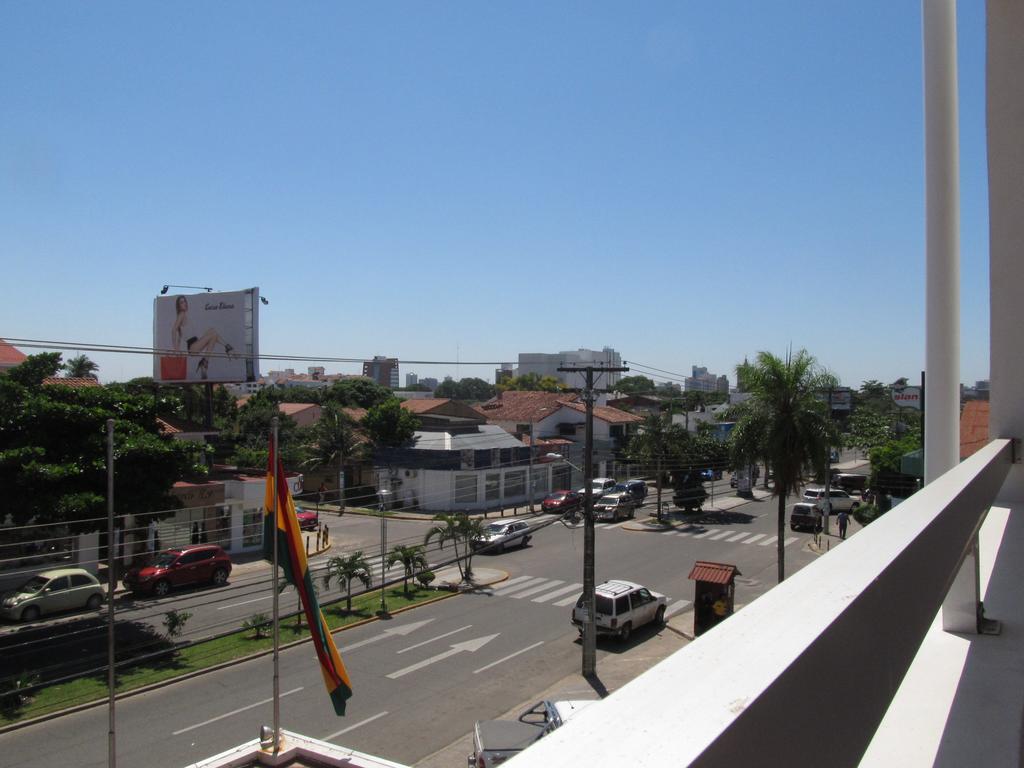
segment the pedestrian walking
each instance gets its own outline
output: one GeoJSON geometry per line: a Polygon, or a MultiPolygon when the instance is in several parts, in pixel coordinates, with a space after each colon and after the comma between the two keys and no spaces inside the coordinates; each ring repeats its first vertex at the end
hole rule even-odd
{"type": "Polygon", "coordinates": [[[841,510],[838,515],[839,533],[840,539],[845,539],[846,537],[849,516],[847,510],[841,510]]]}

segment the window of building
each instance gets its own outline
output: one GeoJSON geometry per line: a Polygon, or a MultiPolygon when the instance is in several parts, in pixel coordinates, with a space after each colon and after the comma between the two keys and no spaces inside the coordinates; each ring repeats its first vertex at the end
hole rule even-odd
{"type": "Polygon", "coordinates": [[[262,511],[260,507],[245,509],[243,513],[243,539],[242,543],[243,547],[259,546],[262,542],[262,511]]]}
{"type": "Polygon", "coordinates": [[[485,476],[485,501],[496,501],[500,499],[500,474],[496,473],[490,473],[485,476]]]}
{"type": "Polygon", "coordinates": [[[455,482],[454,503],[475,503],[477,500],[477,477],[474,473],[470,475],[455,475],[455,482]]]}
{"type": "Polygon", "coordinates": [[[507,472],[505,475],[505,497],[526,496],[526,472],[521,470],[507,472]]]}

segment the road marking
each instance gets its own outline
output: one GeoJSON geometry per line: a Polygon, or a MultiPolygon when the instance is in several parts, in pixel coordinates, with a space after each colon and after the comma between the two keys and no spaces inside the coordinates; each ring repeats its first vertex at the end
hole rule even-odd
{"type": "Polygon", "coordinates": [[[582,588],[582,584],[574,583],[560,588],[535,598],[533,598],[532,602],[542,603],[568,592],[578,591],[582,588]]]}
{"type": "Polygon", "coordinates": [[[223,610],[247,604],[264,600],[272,599],[273,595],[266,595],[264,596],[247,600],[218,607],[217,610],[223,610]]]}
{"type": "Polygon", "coordinates": [[[766,534],[756,534],[742,543],[746,544],[751,544],[766,536],[766,534]]]}
{"type": "Polygon", "coordinates": [[[554,579],[545,583],[525,590],[521,592],[517,592],[508,596],[516,599],[521,599],[532,595],[560,584],[564,584],[564,580],[554,579]]]}
{"type": "Polygon", "coordinates": [[[521,654],[540,646],[544,644],[544,641],[539,641],[535,643],[489,664],[474,671],[473,674],[480,673],[511,659],[521,654]]]}
{"type": "Polygon", "coordinates": [[[725,530],[710,537],[709,540],[713,541],[718,540],[730,535],[733,531],[725,530]]]}
{"type": "Polygon", "coordinates": [[[668,618],[680,612],[693,603],[688,600],[681,600],[673,603],[665,610],[665,618],[668,618]]]}
{"type": "Polygon", "coordinates": [[[784,541],[783,546],[788,546],[793,543],[799,540],[798,537],[791,537],[793,538],[788,538],[784,541]]]}
{"type": "Polygon", "coordinates": [[[698,539],[706,537],[711,535],[711,534],[716,532],[715,529],[708,529],[702,533],[694,535],[694,538],[698,539]]]}
{"type": "MultiPolygon", "coordinates": [[[[248,710],[273,702],[273,697],[271,697],[245,706],[179,730],[173,732],[172,735],[176,736],[201,727],[205,726],[248,710]]],[[[291,690],[280,694],[280,698],[296,693],[304,689],[301,686],[291,690]]]]}
{"type": "Polygon", "coordinates": [[[329,741],[358,728],[389,714],[386,710],[347,727],[330,735],[326,736],[321,739],[323,741],[329,741]]]}
{"type": "Polygon", "coordinates": [[[499,589],[505,589],[514,584],[520,583],[527,580],[533,577],[523,575],[508,580],[500,584],[499,589]]]}
{"type": "Polygon", "coordinates": [[[778,540],[778,536],[773,536],[763,541],[758,544],[760,546],[766,546],[770,545],[774,543],[778,540]]]}
{"type": "Polygon", "coordinates": [[[409,647],[400,650],[396,652],[398,655],[430,643],[450,636],[464,630],[472,627],[472,625],[467,625],[465,626],[451,631],[421,642],[409,647]]]}
{"type": "Polygon", "coordinates": [[[575,604],[578,600],[578,595],[573,595],[571,596],[557,601],[551,604],[559,607],[563,607],[575,604]]]}
{"type": "Polygon", "coordinates": [[[388,679],[396,679],[465,651],[475,652],[500,634],[494,634],[452,645],[448,650],[387,675],[388,679]]]}
{"type": "Polygon", "coordinates": [[[350,651],[392,636],[405,636],[422,627],[434,621],[434,619],[427,619],[427,620],[387,629],[379,634],[351,644],[343,646],[344,651],[350,651]]]}
{"type": "Polygon", "coordinates": [[[727,543],[735,542],[747,537],[749,534],[749,532],[742,532],[732,537],[727,539],[727,543]]]}
{"type": "Polygon", "coordinates": [[[493,595],[503,596],[537,584],[549,580],[545,577],[523,577],[529,580],[511,587],[507,585],[493,591],[493,595]]]}

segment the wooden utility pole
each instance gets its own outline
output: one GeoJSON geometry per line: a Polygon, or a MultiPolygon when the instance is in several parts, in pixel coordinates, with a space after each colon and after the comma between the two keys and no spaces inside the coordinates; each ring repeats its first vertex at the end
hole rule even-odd
{"type": "Polygon", "coordinates": [[[586,407],[584,473],[584,533],[583,592],[584,606],[586,614],[583,627],[582,650],[582,673],[586,678],[596,675],[595,575],[595,535],[593,505],[593,406],[595,397],[594,386],[594,372],[627,372],[630,368],[622,367],[586,366],[584,367],[558,367],[558,372],[578,372],[586,376],[586,386],[582,393],[586,407]]]}

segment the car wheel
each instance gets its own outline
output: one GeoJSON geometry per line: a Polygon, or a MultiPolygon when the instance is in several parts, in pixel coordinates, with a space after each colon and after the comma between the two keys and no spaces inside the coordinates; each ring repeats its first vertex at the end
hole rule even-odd
{"type": "Polygon", "coordinates": [[[658,624],[664,624],[665,620],[666,606],[659,606],[656,614],[655,621],[658,624]]]}
{"type": "Polygon", "coordinates": [[[626,622],[622,627],[619,632],[619,638],[620,642],[627,642],[631,634],[631,628],[632,630],[631,622],[626,622]]]}
{"type": "Polygon", "coordinates": [[[522,548],[527,546],[529,542],[531,537],[529,536],[524,536],[524,537],[521,544],[522,548]]]}
{"type": "Polygon", "coordinates": [[[170,584],[167,580],[161,579],[154,584],[153,591],[154,595],[161,597],[166,596],[170,590],[170,584]]]}
{"type": "Polygon", "coordinates": [[[498,544],[497,549],[497,553],[502,555],[505,551],[505,547],[506,548],[505,542],[502,542],[498,544]]]}
{"type": "Polygon", "coordinates": [[[28,606],[21,612],[21,621],[33,621],[39,618],[40,614],[40,610],[38,606],[28,606]]]}
{"type": "Polygon", "coordinates": [[[103,599],[101,595],[94,593],[88,599],[86,605],[86,609],[91,610],[95,610],[99,608],[103,603],[103,599]]]}
{"type": "Polygon", "coordinates": [[[798,530],[798,526],[796,524],[792,523],[790,525],[791,530],[794,531],[798,530]]]}
{"type": "Polygon", "coordinates": [[[213,586],[222,586],[227,583],[228,574],[225,568],[218,568],[213,572],[212,579],[213,586]]]}

